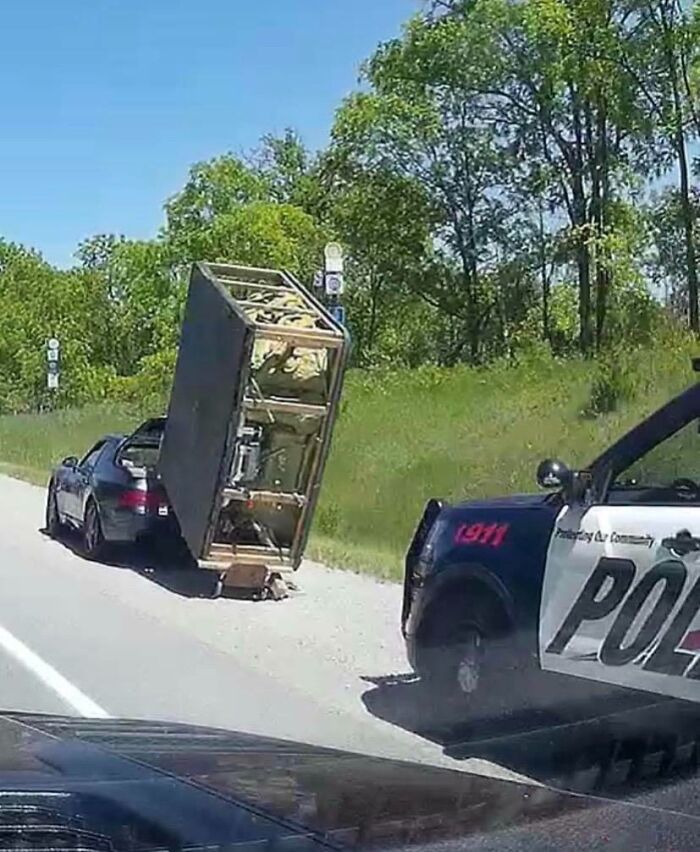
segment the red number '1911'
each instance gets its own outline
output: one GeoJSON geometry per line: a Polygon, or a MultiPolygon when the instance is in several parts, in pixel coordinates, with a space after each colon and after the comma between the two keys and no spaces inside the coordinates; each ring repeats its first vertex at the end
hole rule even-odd
{"type": "Polygon", "coordinates": [[[498,547],[502,545],[509,530],[509,523],[495,523],[486,524],[482,523],[464,524],[459,525],[455,534],[455,543],[463,545],[487,545],[493,547],[498,547]]]}

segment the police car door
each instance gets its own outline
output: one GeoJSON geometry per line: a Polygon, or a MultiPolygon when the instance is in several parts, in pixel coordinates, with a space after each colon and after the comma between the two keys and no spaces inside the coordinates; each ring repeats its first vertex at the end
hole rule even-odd
{"type": "Polygon", "coordinates": [[[548,550],[540,613],[539,638],[540,661],[542,669],[700,702],[700,435],[698,431],[698,384],[695,393],[687,392],[685,411],[670,410],[669,427],[664,430],[663,408],[656,416],[656,428],[639,427],[642,439],[634,441],[634,430],[621,444],[619,453],[612,452],[601,488],[592,505],[566,504],[557,519],[548,550]]]}

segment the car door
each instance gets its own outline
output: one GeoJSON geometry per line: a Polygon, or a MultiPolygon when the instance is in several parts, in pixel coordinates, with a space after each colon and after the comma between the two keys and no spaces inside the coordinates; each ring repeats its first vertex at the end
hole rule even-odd
{"type": "Polygon", "coordinates": [[[689,394],[684,412],[672,418],[656,417],[656,429],[645,424],[636,443],[633,434],[620,444],[619,452],[608,454],[598,494],[564,505],[556,521],[548,551],[540,609],[539,648],[541,667],[547,670],[700,702],[700,436],[698,429],[700,394],[689,394]]]}
{"type": "Polygon", "coordinates": [[[67,513],[76,520],[82,521],[84,513],[84,503],[86,492],[89,487],[92,473],[99,457],[105,445],[105,441],[101,440],[95,444],[71,472],[65,485],[65,496],[64,503],[67,513]]]}

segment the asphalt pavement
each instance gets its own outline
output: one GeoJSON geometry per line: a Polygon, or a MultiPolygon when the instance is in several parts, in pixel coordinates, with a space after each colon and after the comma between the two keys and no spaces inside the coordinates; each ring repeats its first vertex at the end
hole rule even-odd
{"type": "Polygon", "coordinates": [[[369,713],[362,696],[387,677],[406,676],[406,663],[398,625],[401,591],[397,585],[310,564],[302,566],[298,574],[299,592],[283,602],[207,598],[209,580],[203,572],[187,572],[121,553],[110,565],[83,560],[74,540],[55,541],[43,534],[45,490],[14,479],[0,476],[0,706],[5,709],[78,715],[188,722],[281,737],[361,752],[512,777],[512,773],[484,759],[450,759],[441,746],[369,713]]]}
{"type": "MultiPolygon", "coordinates": [[[[681,791],[685,802],[696,802],[696,781],[700,767],[700,722],[697,706],[662,701],[650,694],[642,702],[603,696],[566,710],[554,700],[549,709],[478,724],[460,718],[460,709],[441,702],[408,672],[398,624],[402,588],[367,577],[305,563],[297,574],[299,592],[283,602],[210,599],[211,579],[204,571],[186,571],[135,553],[116,554],[108,565],[83,560],[74,536],[56,542],[42,533],[45,490],[0,475],[0,709],[75,715],[185,722],[284,738],[363,753],[419,762],[632,800],[643,794],[663,808],[669,790],[681,791]]],[[[561,695],[575,699],[576,689],[588,695],[586,681],[568,682],[561,695]]]]}

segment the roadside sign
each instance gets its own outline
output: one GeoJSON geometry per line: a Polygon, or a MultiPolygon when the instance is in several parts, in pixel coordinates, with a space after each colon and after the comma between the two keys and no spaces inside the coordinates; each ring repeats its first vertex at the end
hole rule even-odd
{"type": "Polygon", "coordinates": [[[59,365],[57,360],[50,360],[47,365],[47,371],[50,375],[52,374],[57,375],[59,372],[59,365]]]}
{"type": "Polygon", "coordinates": [[[50,362],[57,362],[59,359],[59,349],[47,349],[47,360],[50,362]]]}
{"type": "Polygon", "coordinates": [[[343,253],[342,246],[337,242],[331,242],[326,245],[324,250],[325,266],[326,273],[343,273],[343,253]]]}
{"type": "Polygon", "coordinates": [[[54,390],[58,389],[59,385],[59,377],[58,373],[47,373],[47,385],[48,389],[54,390]]]}
{"type": "Polygon", "coordinates": [[[346,310],[344,306],[339,304],[329,306],[329,310],[334,319],[339,323],[344,326],[346,323],[346,310]]]}
{"type": "Polygon", "coordinates": [[[324,282],[324,277],[322,271],[318,271],[314,273],[313,282],[313,287],[316,289],[322,289],[324,282]]]}
{"type": "Polygon", "coordinates": [[[344,287],[343,275],[339,272],[327,272],[325,276],[325,290],[328,295],[339,295],[343,293],[344,287]]]}
{"type": "Polygon", "coordinates": [[[54,338],[50,338],[47,343],[47,347],[49,351],[57,351],[60,347],[60,343],[58,339],[54,338]]]}

